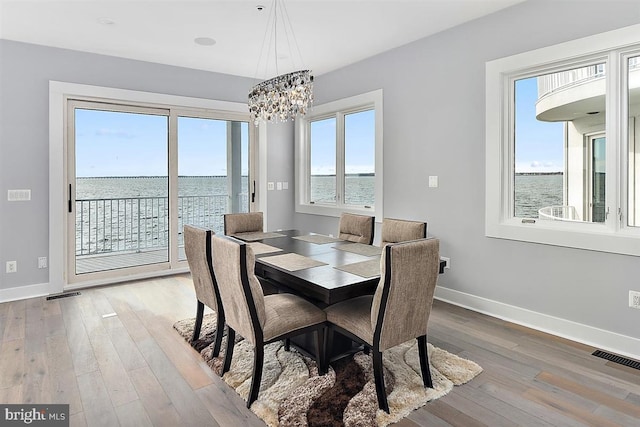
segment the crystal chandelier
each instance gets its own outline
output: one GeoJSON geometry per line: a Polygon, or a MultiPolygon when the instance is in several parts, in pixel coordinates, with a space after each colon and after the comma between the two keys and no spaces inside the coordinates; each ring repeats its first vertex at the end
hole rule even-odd
{"type": "MultiPolygon", "coordinates": [[[[313,100],[313,77],[310,70],[300,70],[277,76],[259,83],[250,90],[248,97],[248,104],[251,118],[256,126],[261,123],[283,121],[305,115],[313,100]]],[[[278,75],[277,28],[279,0],[274,0],[271,16],[274,20],[271,28],[276,71],[278,75]]],[[[294,44],[298,47],[283,3],[279,9],[285,23],[284,30],[286,38],[290,42],[289,37],[293,38],[294,44]]],[[[266,35],[263,44],[263,52],[266,41],[266,35]]],[[[258,6],[258,10],[262,10],[264,6],[258,6]]]]}

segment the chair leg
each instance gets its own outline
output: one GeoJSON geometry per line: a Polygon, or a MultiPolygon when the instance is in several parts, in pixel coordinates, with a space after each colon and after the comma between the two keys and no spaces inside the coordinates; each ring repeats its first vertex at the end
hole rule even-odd
{"type": "Polygon", "coordinates": [[[378,404],[379,408],[389,413],[389,409],[387,399],[384,382],[383,368],[382,357],[382,353],[376,348],[372,348],[373,358],[373,363],[374,377],[376,389],[378,404]]]}
{"type": "Polygon", "coordinates": [[[286,351],[290,351],[290,340],[289,338],[285,338],[284,343],[284,350],[286,351]]]}
{"type": "Polygon", "coordinates": [[[263,343],[256,343],[254,350],[254,363],[252,379],[250,391],[249,396],[247,402],[247,408],[250,408],[251,404],[257,399],[260,387],[262,373],[263,367],[264,351],[264,347],[263,343]]]}
{"type": "Polygon", "coordinates": [[[227,344],[225,353],[225,357],[221,377],[225,373],[229,371],[231,363],[233,352],[235,341],[235,331],[231,327],[227,327],[227,344]]]}
{"type": "Polygon", "coordinates": [[[325,340],[326,327],[323,326],[316,329],[316,351],[317,355],[316,359],[318,366],[318,370],[320,375],[324,375],[327,371],[326,355],[325,340]]]}
{"type": "Polygon", "coordinates": [[[217,316],[216,333],[214,341],[213,353],[213,357],[218,357],[220,352],[222,340],[224,334],[225,322],[225,318],[223,313],[219,312],[216,314],[217,316]]]}
{"type": "Polygon", "coordinates": [[[427,337],[428,336],[424,335],[417,338],[420,364],[421,368],[421,372],[425,388],[433,388],[433,384],[429,364],[427,346],[427,337]]]}
{"type": "Polygon", "coordinates": [[[199,337],[201,330],[202,320],[203,322],[204,304],[200,301],[198,299],[197,304],[197,309],[196,318],[194,326],[194,331],[191,340],[192,343],[196,341],[199,337]]]}

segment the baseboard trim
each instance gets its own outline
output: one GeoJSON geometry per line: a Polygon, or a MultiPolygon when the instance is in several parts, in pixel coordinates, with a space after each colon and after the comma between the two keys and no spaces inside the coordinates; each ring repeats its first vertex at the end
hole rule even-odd
{"type": "Polygon", "coordinates": [[[52,291],[50,283],[38,284],[16,287],[5,289],[0,289],[0,303],[13,301],[37,297],[50,295],[52,291]]]}
{"type": "Polygon", "coordinates": [[[636,359],[640,358],[640,339],[597,328],[500,302],[439,286],[436,289],[435,298],[442,301],[507,321],[564,338],[618,354],[636,359]]]}
{"type": "Polygon", "coordinates": [[[115,279],[112,278],[65,285],[62,289],[58,289],[53,283],[46,283],[16,287],[5,289],[0,289],[0,303],[26,299],[47,296],[54,294],[88,288],[139,280],[149,279],[157,277],[176,275],[190,272],[188,267],[182,267],[176,269],[142,273],[134,275],[130,275],[115,279]]]}

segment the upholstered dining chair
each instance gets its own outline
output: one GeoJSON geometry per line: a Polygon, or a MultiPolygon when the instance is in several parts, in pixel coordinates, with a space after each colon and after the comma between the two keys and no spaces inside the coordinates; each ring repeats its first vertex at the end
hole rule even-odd
{"type": "Polygon", "coordinates": [[[249,213],[242,213],[224,214],[224,235],[230,236],[237,233],[252,232],[263,232],[263,212],[251,212],[249,213]]]}
{"type": "Polygon", "coordinates": [[[339,238],[345,240],[358,243],[368,244],[368,245],[372,244],[374,235],[374,217],[347,213],[342,213],[339,222],[339,238]]]}
{"type": "Polygon", "coordinates": [[[254,273],[255,256],[250,246],[239,240],[231,237],[213,236],[213,260],[216,277],[220,286],[220,293],[226,315],[227,333],[227,345],[222,374],[229,370],[233,353],[236,331],[254,346],[254,360],[252,380],[247,403],[248,408],[257,399],[262,375],[265,344],[297,335],[315,331],[316,337],[318,368],[322,374],[327,369],[324,360],[324,341],[326,316],[323,310],[300,297],[285,293],[264,296],[257,278],[254,273]]]}
{"type": "Polygon", "coordinates": [[[184,224],[183,234],[185,251],[195,290],[197,301],[197,309],[193,335],[191,340],[192,344],[199,338],[204,312],[204,306],[206,305],[216,312],[217,319],[216,332],[213,350],[213,356],[218,356],[224,331],[225,317],[221,299],[213,270],[211,238],[214,233],[210,230],[184,224]]]}
{"type": "Polygon", "coordinates": [[[380,246],[383,247],[389,243],[395,243],[426,238],[427,226],[426,222],[403,220],[387,218],[383,218],[381,230],[381,241],[380,246]]]}
{"type": "Polygon", "coordinates": [[[427,350],[427,327],[439,270],[439,239],[422,239],[413,241],[386,245],[381,260],[381,277],[374,295],[361,296],[338,303],[325,308],[329,325],[327,349],[330,350],[333,333],[336,330],[358,342],[362,343],[372,351],[374,378],[379,408],[389,413],[383,374],[382,351],[416,338],[424,387],[433,387],[429,365],[427,350]]]}

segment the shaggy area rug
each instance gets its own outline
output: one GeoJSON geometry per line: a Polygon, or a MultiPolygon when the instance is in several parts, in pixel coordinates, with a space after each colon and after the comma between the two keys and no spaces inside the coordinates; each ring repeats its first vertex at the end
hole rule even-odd
{"type": "MultiPolygon", "coordinates": [[[[390,415],[378,409],[373,377],[371,357],[361,352],[332,364],[327,374],[319,376],[315,361],[304,356],[293,349],[289,351],[284,350],[283,342],[272,343],[265,346],[263,375],[258,399],[250,407],[268,426],[385,426],[398,421],[429,401],[444,396],[455,386],[468,382],[483,370],[475,363],[428,344],[428,351],[434,389],[424,389],[422,381],[416,339],[383,352],[385,385],[387,390],[390,415]]],[[[217,374],[221,372],[226,341],[224,336],[220,357],[215,358],[210,355],[215,331],[215,315],[209,313],[204,319],[199,340],[190,343],[195,319],[186,319],[175,323],[174,328],[200,353],[206,362],[217,374]]],[[[251,381],[253,354],[253,346],[241,337],[237,337],[230,370],[222,379],[241,396],[247,398],[251,381]]]]}

